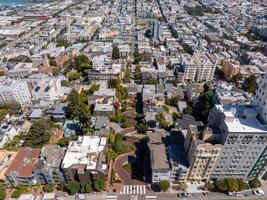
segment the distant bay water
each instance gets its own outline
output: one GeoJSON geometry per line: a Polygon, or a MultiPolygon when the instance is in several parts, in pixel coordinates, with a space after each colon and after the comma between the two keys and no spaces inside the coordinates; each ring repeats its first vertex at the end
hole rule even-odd
{"type": "Polygon", "coordinates": [[[0,4],[22,4],[20,5],[24,4],[37,3],[43,3],[51,1],[49,0],[0,0],[0,4]]]}
{"type": "Polygon", "coordinates": [[[26,2],[22,0],[0,0],[0,3],[6,4],[10,4],[8,3],[13,4],[15,3],[16,4],[22,4],[26,2]]]}

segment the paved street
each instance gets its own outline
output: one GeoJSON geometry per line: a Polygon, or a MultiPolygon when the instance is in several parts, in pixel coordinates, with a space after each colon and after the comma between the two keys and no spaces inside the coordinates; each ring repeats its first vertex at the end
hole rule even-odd
{"type": "MultiPolygon", "coordinates": [[[[87,200],[138,200],[177,200],[181,199],[175,194],[162,194],[164,193],[156,194],[138,194],[140,195],[134,194],[122,194],[110,193],[108,194],[93,194],[87,195],[87,200]]],[[[209,194],[209,196],[204,196],[201,194],[193,194],[188,198],[185,199],[192,200],[241,200],[259,200],[266,200],[267,198],[266,196],[256,196],[252,195],[247,197],[233,197],[225,195],[226,194],[212,193],[214,194],[209,194]]],[[[69,197],[65,197],[65,199],[70,200],[74,200],[76,196],[67,196],[69,197]]]]}
{"type": "Polygon", "coordinates": [[[130,153],[128,154],[122,155],[115,160],[114,165],[114,170],[120,178],[123,184],[126,185],[141,185],[145,183],[142,181],[137,180],[133,178],[131,174],[126,171],[123,167],[124,164],[127,163],[130,156],[135,156],[135,154],[134,153],[130,153]]]}

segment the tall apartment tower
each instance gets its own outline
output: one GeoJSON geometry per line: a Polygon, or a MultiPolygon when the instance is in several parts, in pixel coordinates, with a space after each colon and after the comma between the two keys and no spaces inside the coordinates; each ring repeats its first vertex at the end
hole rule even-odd
{"type": "Polygon", "coordinates": [[[160,40],[162,36],[162,26],[160,22],[161,21],[155,20],[153,23],[153,41],[156,42],[160,40]]]}
{"type": "Polygon", "coordinates": [[[190,125],[188,129],[188,134],[187,132],[184,145],[184,149],[187,155],[187,157],[189,164],[189,170],[187,179],[189,180],[198,181],[206,181],[210,179],[210,176],[217,160],[220,154],[222,148],[222,144],[212,144],[208,142],[204,141],[203,135],[201,135],[197,128],[198,127],[194,125],[190,125]]]}
{"type": "Polygon", "coordinates": [[[218,139],[223,146],[221,153],[216,163],[216,165],[211,175],[212,178],[222,178],[233,177],[246,179],[259,178],[267,171],[267,165],[266,161],[267,157],[266,149],[267,141],[267,125],[260,122],[257,116],[258,114],[255,108],[250,105],[215,105],[209,114],[208,123],[213,130],[217,130],[220,134],[218,139]]]}
{"type": "Polygon", "coordinates": [[[31,97],[31,95],[26,82],[17,80],[13,80],[9,79],[2,82],[0,84],[0,101],[13,100],[21,104],[22,106],[26,104],[30,101],[31,97]]]}
{"type": "Polygon", "coordinates": [[[258,84],[258,89],[256,90],[256,94],[253,100],[253,104],[257,110],[258,113],[260,117],[263,121],[265,123],[267,123],[267,72],[263,78],[262,78],[258,84]]]}

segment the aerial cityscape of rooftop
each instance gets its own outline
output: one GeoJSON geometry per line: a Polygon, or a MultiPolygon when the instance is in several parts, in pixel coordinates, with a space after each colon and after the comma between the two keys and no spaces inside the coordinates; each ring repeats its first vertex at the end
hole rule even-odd
{"type": "Polygon", "coordinates": [[[171,200],[185,199],[200,200],[244,200],[267,199],[267,0],[0,0],[0,199],[37,200],[171,200]]]}

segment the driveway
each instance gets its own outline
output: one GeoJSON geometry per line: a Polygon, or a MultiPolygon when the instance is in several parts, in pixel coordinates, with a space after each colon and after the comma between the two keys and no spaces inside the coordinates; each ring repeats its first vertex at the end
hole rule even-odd
{"type": "Polygon", "coordinates": [[[139,180],[136,179],[132,177],[132,174],[131,174],[123,168],[123,165],[128,162],[130,156],[131,157],[135,157],[135,153],[127,153],[129,154],[124,154],[120,156],[115,160],[114,165],[114,170],[117,174],[121,180],[123,185],[143,185],[144,183],[143,181],[139,180]]]}

